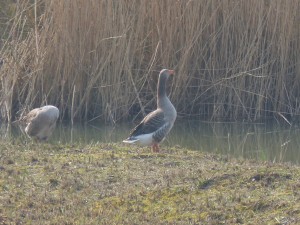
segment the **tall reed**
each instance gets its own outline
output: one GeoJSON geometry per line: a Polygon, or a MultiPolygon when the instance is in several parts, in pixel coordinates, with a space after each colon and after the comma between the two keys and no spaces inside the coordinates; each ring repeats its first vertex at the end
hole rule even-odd
{"type": "Polygon", "coordinates": [[[239,1],[227,0],[196,1],[151,0],[126,0],[122,1],[102,0],[74,0],[70,1],[52,0],[44,0],[10,2],[14,14],[7,24],[7,28],[2,37],[0,57],[5,61],[0,70],[1,82],[0,103],[1,117],[9,121],[19,116],[28,109],[46,104],[53,104],[59,107],[64,119],[91,121],[98,119],[113,122],[135,117],[146,113],[155,107],[156,84],[159,70],[163,68],[171,68],[176,70],[176,74],[171,83],[171,98],[181,117],[194,116],[207,119],[250,120],[264,119],[276,115],[286,118],[300,114],[299,97],[300,53],[300,4],[299,0],[281,1],[243,0],[239,1]]]}

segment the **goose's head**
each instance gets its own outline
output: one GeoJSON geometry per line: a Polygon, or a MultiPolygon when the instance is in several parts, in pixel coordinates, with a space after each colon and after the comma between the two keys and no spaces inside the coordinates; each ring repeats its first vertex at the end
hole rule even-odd
{"type": "Polygon", "coordinates": [[[160,79],[166,80],[171,76],[169,75],[174,75],[175,73],[175,71],[173,70],[164,69],[160,71],[160,76],[159,74],[160,79]]]}

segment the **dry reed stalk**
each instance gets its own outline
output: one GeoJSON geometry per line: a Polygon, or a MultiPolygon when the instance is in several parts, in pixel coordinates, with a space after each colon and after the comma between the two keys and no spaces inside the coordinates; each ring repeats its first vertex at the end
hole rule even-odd
{"type": "Polygon", "coordinates": [[[254,120],[270,117],[278,112],[285,118],[299,115],[300,111],[299,102],[300,66],[298,54],[300,46],[299,9],[299,1],[293,0],[288,2],[279,0],[269,1],[254,0],[250,1],[216,0],[208,1],[138,0],[116,1],[77,0],[71,1],[47,0],[35,0],[34,2],[24,1],[19,5],[11,3],[15,8],[13,19],[8,23],[10,28],[0,53],[5,62],[0,70],[1,80],[1,90],[0,97],[1,117],[9,121],[25,108],[30,108],[46,103],[57,105],[61,109],[64,119],[92,121],[96,119],[114,122],[148,112],[155,107],[155,98],[157,75],[161,68],[172,68],[176,70],[176,75],[171,84],[171,98],[178,111],[180,116],[197,116],[211,119],[254,120]]]}

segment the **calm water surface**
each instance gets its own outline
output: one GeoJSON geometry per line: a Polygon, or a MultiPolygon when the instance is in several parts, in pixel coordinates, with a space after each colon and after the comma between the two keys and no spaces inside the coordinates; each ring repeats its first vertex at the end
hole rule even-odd
{"type": "MultiPolygon", "coordinates": [[[[296,127],[292,128],[288,126],[280,126],[277,124],[255,124],[233,123],[210,123],[195,121],[176,121],[173,129],[161,147],[178,145],[187,148],[195,150],[219,153],[236,157],[264,160],[279,162],[291,162],[296,164],[300,164],[300,128],[296,127]]],[[[50,143],[58,142],[65,143],[82,143],[86,144],[100,142],[120,142],[128,136],[129,132],[134,126],[134,124],[124,124],[113,126],[105,125],[98,123],[93,124],[76,124],[72,126],[69,124],[59,124],[56,129],[54,135],[49,139],[50,143]]],[[[15,126],[9,127],[1,125],[1,138],[19,138],[27,140],[27,138],[19,127],[15,126]]]]}

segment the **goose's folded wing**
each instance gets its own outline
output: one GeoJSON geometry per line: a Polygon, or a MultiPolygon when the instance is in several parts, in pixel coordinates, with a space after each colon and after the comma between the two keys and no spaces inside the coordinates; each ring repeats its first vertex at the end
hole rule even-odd
{"type": "Polygon", "coordinates": [[[158,130],[160,128],[165,124],[165,117],[163,112],[159,110],[156,110],[147,115],[141,122],[141,123],[134,128],[131,133],[130,136],[138,136],[138,135],[151,133],[158,130]]]}

